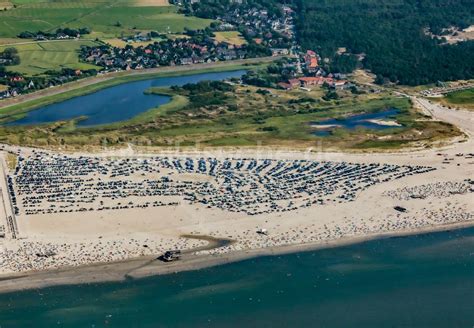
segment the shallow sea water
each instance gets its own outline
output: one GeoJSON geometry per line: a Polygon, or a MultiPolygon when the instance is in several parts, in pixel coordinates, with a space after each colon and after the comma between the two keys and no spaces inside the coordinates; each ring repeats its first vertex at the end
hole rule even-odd
{"type": "Polygon", "coordinates": [[[55,287],[0,295],[0,327],[7,327],[390,327],[474,327],[474,228],[460,230],[377,240],[343,247],[278,256],[267,256],[200,270],[114,283],[106,283],[55,287]]]}

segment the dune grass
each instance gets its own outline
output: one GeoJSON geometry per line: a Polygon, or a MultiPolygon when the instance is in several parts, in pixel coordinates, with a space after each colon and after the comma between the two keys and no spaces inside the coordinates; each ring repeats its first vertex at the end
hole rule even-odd
{"type": "Polygon", "coordinates": [[[470,109],[474,109],[474,88],[469,89],[450,93],[444,97],[446,101],[449,104],[459,105],[460,107],[464,107],[470,109]]]}
{"type": "Polygon", "coordinates": [[[447,94],[442,97],[434,97],[428,98],[432,101],[437,102],[447,107],[452,108],[466,109],[467,110],[474,111],[474,88],[463,90],[452,92],[447,94]]]}
{"type": "MultiPolygon", "coordinates": [[[[169,95],[173,100],[165,105],[151,109],[129,120],[100,126],[86,127],[75,127],[78,119],[35,126],[0,126],[0,142],[36,146],[81,148],[85,147],[118,146],[129,143],[141,146],[187,146],[200,145],[216,147],[251,146],[268,146],[301,148],[322,146],[327,149],[393,149],[416,144],[424,147],[433,141],[460,135],[460,131],[451,125],[427,120],[422,114],[413,109],[409,98],[393,96],[389,93],[353,95],[349,90],[339,90],[340,99],[332,101],[321,100],[324,90],[317,88],[308,93],[298,90],[287,91],[271,89],[271,93],[257,93],[258,88],[244,85],[233,85],[232,91],[221,91],[226,94],[205,91],[206,95],[202,95],[198,105],[188,100],[194,96],[185,90],[166,88],[151,88],[146,92],[169,95]],[[398,108],[400,113],[391,118],[403,126],[381,130],[359,129],[353,130],[337,129],[327,137],[316,136],[311,123],[330,118],[340,118],[356,114],[381,111],[390,108],[398,108]],[[220,99],[218,103],[204,101],[210,97],[220,99]]],[[[32,108],[98,90],[102,88],[139,79],[175,75],[176,71],[152,75],[122,76],[83,88],[9,107],[0,110],[0,121],[5,121],[22,115],[32,108]]],[[[179,72],[180,75],[211,71],[250,68],[242,65],[214,67],[199,71],[179,72]]]]}
{"type": "Polygon", "coordinates": [[[96,146],[115,146],[126,143],[151,146],[173,146],[177,144],[184,146],[202,145],[216,147],[253,146],[280,146],[297,149],[321,145],[327,149],[391,149],[403,147],[416,143],[423,143],[459,135],[459,131],[454,127],[437,122],[418,121],[420,115],[411,110],[411,105],[408,100],[399,98],[361,99],[356,103],[350,101],[337,104],[322,104],[307,110],[282,110],[264,111],[258,102],[252,102],[247,108],[239,108],[238,112],[222,112],[216,115],[208,111],[196,110],[187,97],[162,90],[154,90],[161,94],[166,93],[173,97],[170,103],[150,110],[126,121],[100,126],[76,128],[74,120],[32,127],[19,126],[11,127],[0,127],[0,142],[40,146],[56,146],[78,148],[96,146]],[[404,124],[403,128],[372,131],[361,129],[352,131],[340,129],[328,137],[319,137],[312,134],[311,122],[358,113],[382,110],[388,107],[396,107],[401,109],[401,114],[395,118],[404,124]]]}
{"type": "Polygon", "coordinates": [[[18,161],[18,157],[16,154],[8,153],[7,153],[5,158],[7,166],[10,171],[13,171],[16,167],[18,161]]]}

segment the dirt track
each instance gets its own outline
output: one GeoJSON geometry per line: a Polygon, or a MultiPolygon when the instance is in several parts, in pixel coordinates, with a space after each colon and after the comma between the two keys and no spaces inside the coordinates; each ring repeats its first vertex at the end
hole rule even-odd
{"type": "Polygon", "coordinates": [[[435,119],[446,122],[450,123],[458,127],[466,133],[471,139],[474,134],[474,117],[468,111],[460,110],[451,110],[444,107],[436,103],[434,103],[422,98],[412,98],[426,114],[431,116],[435,119]]]}

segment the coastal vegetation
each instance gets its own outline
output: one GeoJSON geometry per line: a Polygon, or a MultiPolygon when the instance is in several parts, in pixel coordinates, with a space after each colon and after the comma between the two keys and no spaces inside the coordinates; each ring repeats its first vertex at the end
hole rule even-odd
{"type": "MultiPolygon", "coordinates": [[[[327,148],[361,149],[372,148],[390,148],[413,145],[427,147],[431,142],[460,135],[459,131],[451,125],[428,120],[421,114],[413,110],[410,101],[406,98],[394,96],[389,93],[373,94],[363,92],[355,94],[349,90],[332,91],[338,97],[327,97],[329,92],[322,87],[309,91],[298,90],[284,91],[275,89],[224,82],[200,82],[177,87],[147,89],[146,93],[165,95],[172,97],[169,103],[145,112],[129,120],[100,126],[84,127],[76,126],[78,119],[33,126],[1,126],[0,131],[0,142],[48,147],[81,147],[118,146],[128,143],[144,146],[173,146],[177,144],[184,146],[250,146],[265,145],[269,146],[314,147],[321,145],[327,148]],[[379,112],[391,108],[397,108],[399,113],[387,119],[398,122],[396,126],[381,130],[359,128],[352,130],[337,127],[326,136],[316,136],[314,123],[330,118],[345,118],[355,114],[379,112]]],[[[2,111],[2,121],[9,121],[21,117],[28,109],[14,106],[2,111]]],[[[109,86],[125,80],[103,82],[109,86]]],[[[90,92],[105,85],[90,86],[90,92]]],[[[130,81],[129,76],[121,78],[130,81]]]]}
{"type": "Polygon", "coordinates": [[[18,161],[18,158],[16,154],[8,153],[5,158],[7,166],[9,170],[14,170],[17,165],[18,161]]]}
{"type": "Polygon", "coordinates": [[[458,107],[471,110],[474,110],[474,88],[465,90],[457,91],[449,93],[442,98],[432,98],[439,101],[445,105],[451,107],[458,107]]]}

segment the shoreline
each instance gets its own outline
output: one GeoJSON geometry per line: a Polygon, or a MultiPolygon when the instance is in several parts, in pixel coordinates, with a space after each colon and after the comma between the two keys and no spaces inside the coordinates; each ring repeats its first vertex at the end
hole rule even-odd
{"type": "Polygon", "coordinates": [[[194,253],[209,247],[215,249],[212,244],[219,244],[215,241],[210,241],[209,246],[187,252],[193,256],[188,259],[182,259],[176,262],[165,263],[156,259],[158,255],[146,256],[113,262],[98,263],[74,267],[68,267],[51,270],[0,275],[0,294],[59,286],[97,283],[120,282],[130,279],[138,279],[181,272],[196,270],[233,263],[259,257],[284,255],[353,245],[369,241],[441,232],[452,230],[459,230],[474,227],[474,221],[469,221],[424,227],[419,229],[395,231],[357,236],[349,236],[323,242],[313,242],[235,251],[228,253],[216,254],[195,255],[194,253]]]}
{"type": "MultiPolygon", "coordinates": [[[[293,151],[262,154],[262,149],[205,152],[201,151],[186,151],[194,163],[203,156],[221,161],[232,157],[231,163],[237,164],[237,159],[254,159],[262,164],[262,157],[274,160],[258,177],[277,169],[292,172],[291,161],[312,160],[333,162],[328,166],[329,174],[341,163],[347,168],[355,167],[357,173],[373,163],[383,163],[399,169],[389,175],[386,170],[374,172],[381,178],[355,194],[352,202],[342,202],[336,196],[337,188],[328,197],[322,206],[312,207],[297,203],[290,221],[287,213],[265,212],[265,208],[256,207],[251,209],[264,211],[256,217],[245,214],[184,203],[179,206],[170,205],[180,199],[163,197],[157,198],[170,206],[151,208],[144,212],[141,208],[148,198],[125,197],[123,203],[130,202],[137,207],[116,211],[59,213],[21,217],[20,236],[28,240],[5,240],[4,274],[0,275],[0,293],[53,286],[116,281],[201,269],[262,256],[269,256],[344,246],[371,240],[474,227],[474,213],[467,179],[472,176],[474,166],[473,155],[464,153],[472,144],[472,118],[470,114],[449,111],[441,107],[420,101],[419,105],[424,107],[434,118],[453,123],[465,131],[468,138],[464,143],[451,144],[441,153],[439,147],[416,152],[370,154],[303,152],[293,151]],[[207,236],[219,240],[226,238],[237,241],[228,247],[218,248],[186,238],[185,234],[207,236]],[[182,260],[166,264],[155,260],[163,251],[180,248],[183,252],[182,260]],[[38,249],[40,254],[51,251],[60,255],[50,260],[44,259],[36,260],[38,249]],[[271,234],[258,237],[253,233],[260,228],[265,228],[271,234]],[[395,205],[408,209],[406,214],[394,209],[395,205]],[[419,168],[407,175],[405,171],[407,167],[419,168]],[[416,171],[426,167],[432,168],[427,172],[416,171]],[[410,197],[421,193],[427,197],[410,197]]],[[[135,193],[135,184],[143,181],[141,173],[148,172],[153,179],[172,174],[176,181],[188,181],[198,184],[211,180],[200,175],[176,172],[160,162],[148,162],[144,167],[139,160],[130,164],[130,168],[136,170],[128,179],[118,168],[127,157],[154,157],[156,153],[143,154],[130,147],[121,151],[96,153],[94,162],[85,167],[93,187],[98,183],[92,174],[105,165],[108,178],[103,181],[115,181],[113,172],[120,172],[118,181],[132,181],[130,192],[135,193]]],[[[5,146],[3,150],[21,153],[26,158],[33,158],[26,168],[36,170],[38,160],[46,161],[51,167],[67,159],[54,159],[56,155],[36,154],[35,149],[5,146]]],[[[105,206],[119,206],[97,191],[93,191],[96,202],[89,206],[93,209],[100,209],[99,199],[106,200],[105,206]]],[[[66,161],[72,165],[84,165],[78,159],[91,153],[78,152],[66,161]]],[[[66,169],[66,177],[77,177],[77,171],[66,169]]],[[[299,199],[299,194],[289,189],[288,194],[293,199],[299,199]]],[[[323,180],[311,172],[310,176],[316,183],[323,180]]],[[[287,180],[274,178],[277,187],[287,180]]],[[[219,188],[223,182],[217,180],[212,184],[219,188]]],[[[160,151],[160,156],[172,156],[166,151],[160,151]]],[[[81,189],[79,195],[89,189],[81,189]]]]}

